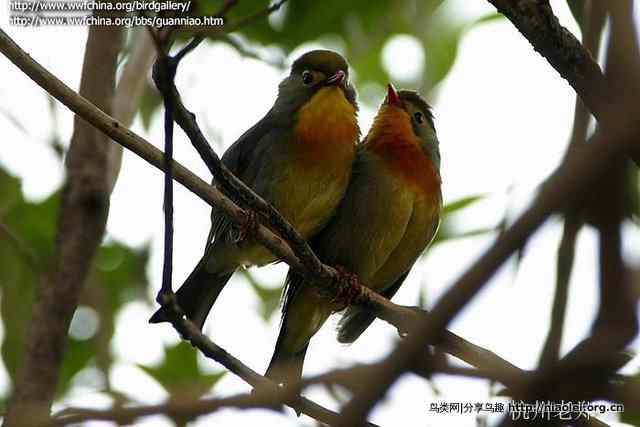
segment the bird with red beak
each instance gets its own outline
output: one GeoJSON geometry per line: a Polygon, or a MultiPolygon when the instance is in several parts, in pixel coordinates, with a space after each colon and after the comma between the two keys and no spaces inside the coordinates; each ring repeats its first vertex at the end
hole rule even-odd
{"type": "MultiPolygon", "coordinates": [[[[329,224],[312,242],[313,249],[324,263],[345,269],[357,276],[363,284],[388,298],[392,297],[403,283],[413,265],[436,235],[442,206],[439,145],[430,108],[421,96],[411,91],[396,91],[392,85],[388,85],[388,93],[376,116],[368,134],[359,148],[353,168],[352,178],[345,196],[329,224]]],[[[310,340],[333,312],[345,309],[318,292],[316,287],[304,281],[303,277],[290,270],[288,277],[280,331],[273,356],[266,375],[280,383],[293,383],[301,377],[304,359],[310,340]]],[[[365,331],[375,318],[372,314],[356,306],[346,308],[339,325],[338,341],[350,344],[365,331]]]]}

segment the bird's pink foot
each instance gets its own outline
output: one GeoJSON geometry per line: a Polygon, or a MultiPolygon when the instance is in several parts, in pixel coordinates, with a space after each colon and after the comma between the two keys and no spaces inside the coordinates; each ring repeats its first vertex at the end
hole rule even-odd
{"type": "Polygon", "coordinates": [[[245,241],[250,237],[257,231],[258,227],[258,222],[256,212],[250,209],[248,209],[243,212],[242,218],[240,222],[237,226],[237,234],[235,238],[235,243],[241,243],[245,241]]]}
{"type": "Polygon", "coordinates": [[[332,302],[337,303],[342,303],[347,306],[352,304],[360,295],[361,291],[361,285],[357,275],[351,272],[341,265],[336,265],[335,268],[338,274],[337,276],[337,280],[341,285],[337,294],[332,298],[332,302]]]}

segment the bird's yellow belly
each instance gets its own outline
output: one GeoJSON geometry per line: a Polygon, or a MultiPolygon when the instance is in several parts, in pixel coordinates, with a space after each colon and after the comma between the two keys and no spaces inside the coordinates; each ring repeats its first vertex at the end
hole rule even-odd
{"type": "MultiPolygon", "coordinates": [[[[346,190],[351,172],[350,164],[331,170],[327,165],[303,169],[294,167],[282,176],[279,185],[282,190],[272,202],[274,206],[304,239],[309,239],[322,229],[329,220],[342,199],[346,190]]],[[[244,247],[241,253],[239,263],[246,265],[264,265],[276,261],[276,257],[268,250],[259,244],[252,244],[248,247],[244,247]]]]}
{"type": "MultiPolygon", "coordinates": [[[[345,97],[342,89],[333,86],[322,89],[300,110],[292,137],[287,143],[286,151],[288,158],[287,166],[277,172],[273,184],[277,190],[268,195],[270,202],[292,225],[304,239],[309,239],[314,235],[328,222],[344,195],[351,175],[352,165],[355,155],[355,144],[359,137],[359,130],[355,114],[355,108],[345,97]]],[[[275,261],[275,257],[262,246],[256,246],[242,252],[243,263],[260,265],[275,261]]]]}
{"type": "Polygon", "coordinates": [[[427,247],[435,235],[439,223],[440,209],[440,197],[420,197],[415,201],[413,214],[402,239],[384,264],[376,272],[368,285],[373,289],[380,292],[390,286],[403,274],[410,269],[417,259],[427,247]]]}
{"type": "Polygon", "coordinates": [[[330,171],[326,166],[310,168],[303,171],[299,169],[285,177],[284,187],[292,190],[283,194],[283,198],[278,204],[282,213],[291,223],[303,238],[308,239],[317,233],[328,221],[344,196],[350,175],[350,167],[345,166],[342,170],[330,171]]]}

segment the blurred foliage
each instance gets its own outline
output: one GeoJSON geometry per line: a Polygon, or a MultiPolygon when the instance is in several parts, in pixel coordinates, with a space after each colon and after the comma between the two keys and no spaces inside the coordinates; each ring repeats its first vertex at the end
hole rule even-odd
{"type": "MultiPolygon", "coordinates": [[[[169,393],[170,399],[178,399],[182,400],[200,397],[211,390],[220,379],[225,375],[226,371],[222,371],[212,374],[206,374],[202,372],[197,363],[197,353],[187,342],[180,342],[175,345],[165,348],[165,358],[161,364],[152,367],[137,365],[161,385],[169,393]]],[[[173,421],[180,427],[195,419],[176,414],[172,416],[173,421]]]]}
{"type": "MultiPolygon", "coordinates": [[[[447,76],[456,60],[460,41],[465,32],[473,27],[503,17],[495,12],[476,20],[467,20],[450,12],[444,0],[382,0],[373,2],[369,0],[355,0],[348,2],[337,0],[328,0],[318,4],[290,0],[269,19],[257,19],[233,33],[248,43],[250,52],[260,47],[275,47],[286,56],[305,43],[318,42],[330,48],[343,51],[353,68],[355,84],[361,87],[373,83],[382,87],[392,80],[384,66],[382,58],[385,46],[395,35],[410,35],[422,47],[424,54],[424,72],[404,81],[393,81],[400,87],[418,89],[433,102],[436,95],[434,89],[447,76]]],[[[269,6],[269,0],[240,1],[226,13],[226,22],[231,25],[253,15],[269,6]]],[[[161,101],[149,85],[140,101],[139,108],[145,127],[149,126],[153,113],[158,111],[161,101]]],[[[227,0],[201,0],[193,10],[194,14],[211,15],[220,11],[227,0]]],[[[247,55],[246,46],[235,39],[218,35],[210,36],[210,42],[227,44],[235,49],[241,55],[247,55]]],[[[188,38],[183,34],[179,39],[184,42],[188,38]]],[[[403,66],[397,63],[394,68],[403,66]]]]}
{"type": "Polygon", "coordinates": [[[248,282],[256,294],[259,299],[261,304],[259,310],[261,316],[264,321],[268,322],[274,312],[280,308],[280,303],[282,291],[282,287],[271,288],[260,284],[259,280],[249,271],[243,268],[240,271],[244,277],[248,282]]]}
{"type": "MultiPolygon", "coordinates": [[[[449,74],[456,60],[461,39],[469,29],[503,17],[495,12],[474,20],[451,13],[448,3],[441,0],[355,0],[348,2],[332,0],[317,3],[289,0],[273,17],[254,20],[229,37],[225,35],[211,36],[210,43],[226,43],[243,56],[259,59],[262,47],[278,51],[284,58],[303,44],[316,43],[344,52],[354,70],[354,82],[360,88],[370,85],[382,87],[391,79],[383,63],[383,53],[388,42],[396,35],[410,35],[423,49],[425,61],[422,73],[404,81],[394,81],[398,86],[418,89],[434,103],[439,83],[449,74]]],[[[25,201],[19,180],[0,169],[0,307],[3,326],[2,358],[12,381],[17,371],[36,289],[44,281],[52,260],[59,192],[39,202],[25,201]]],[[[99,250],[80,304],[98,317],[97,328],[88,338],[74,333],[74,324],[88,323],[80,315],[72,324],[68,350],[65,358],[58,396],[67,392],[74,376],[85,368],[95,367],[104,375],[106,392],[120,402],[124,398],[110,388],[108,374],[114,362],[111,347],[117,314],[128,302],[145,300],[149,283],[145,271],[149,258],[149,247],[131,248],[120,242],[106,241],[99,250]]],[[[165,389],[171,398],[202,395],[210,391],[225,373],[206,374],[199,366],[196,353],[186,342],[166,347],[164,360],[157,366],[138,366],[165,389]]],[[[454,239],[499,231],[499,227],[460,231],[455,228],[455,215],[483,200],[487,195],[473,195],[448,203],[444,208],[442,221],[433,245],[454,239]]],[[[281,288],[265,286],[249,271],[241,270],[259,300],[259,315],[267,322],[279,308],[281,288]]],[[[148,81],[137,106],[145,130],[159,116],[161,99],[148,81]]],[[[225,16],[231,25],[266,8],[271,2],[263,0],[237,2],[225,16]]],[[[219,11],[227,0],[200,0],[195,13],[210,14],[219,11]]],[[[567,0],[576,21],[581,25],[584,0],[567,0]]],[[[639,413],[625,412],[623,421],[640,426],[639,413]]],[[[29,130],[15,120],[8,110],[0,109],[0,113],[25,133],[29,130]]],[[[426,306],[428,295],[426,287],[421,286],[420,304],[426,306]]],[[[57,131],[53,128],[51,145],[61,147],[57,131]]],[[[185,425],[189,419],[173,418],[177,425],[185,425]]],[[[366,98],[373,105],[380,100],[366,98]]],[[[638,212],[636,196],[634,212],[638,212]]],[[[637,169],[634,179],[638,183],[637,169]]],[[[404,66],[399,62],[394,68],[404,66]]]]}
{"type": "Polygon", "coordinates": [[[187,393],[193,396],[200,396],[204,394],[217,382],[224,376],[225,371],[213,374],[203,374],[197,364],[197,354],[189,344],[185,342],[180,342],[165,349],[165,357],[161,365],[150,367],[140,365],[138,366],[153,378],[170,394],[187,393]]]}
{"type": "MultiPolygon", "coordinates": [[[[56,192],[44,200],[37,202],[25,201],[19,180],[0,168],[0,290],[2,295],[0,308],[4,331],[4,339],[2,343],[2,359],[13,382],[22,355],[24,338],[28,327],[36,290],[47,278],[47,272],[51,268],[60,191],[56,192]]],[[[62,370],[58,392],[60,396],[67,392],[73,377],[84,368],[94,365],[100,369],[106,379],[112,363],[109,345],[113,336],[116,314],[128,302],[143,296],[148,283],[145,270],[149,254],[148,248],[132,249],[119,242],[107,242],[100,247],[96,257],[96,262],[89,276],[87,285],[80,301],[81,306],[97,316],[97,328],[89,337],[77,332],[87,332],[87,319],[79,318],[72,321],[68,346],[62,370]]]]}
{"type": "Polygon", "coordinates": [[[144,129],[149,130],[154,113],[158,112],[162,103],[162,99],[159,94],[156,88],[152,87],[150,82],[148,80],[145,84],[142,95],[139,101],[138,110],[144,129]]]}
{"type": "MultiPolygon", "coordinates": [[[[431,245],[432,246],[451,240],[487,234],[498,231],[497,227],[482,228],[463,231],[458,231],[455,225],[454,215],[461,211],[484,199],[487,195],[479,194],[464,197],[460,199],[450,202],[443,207],[441,222],[437,233],[431,245]]],[[[428,249],[424,253],[428,253],[428,249]]]]}

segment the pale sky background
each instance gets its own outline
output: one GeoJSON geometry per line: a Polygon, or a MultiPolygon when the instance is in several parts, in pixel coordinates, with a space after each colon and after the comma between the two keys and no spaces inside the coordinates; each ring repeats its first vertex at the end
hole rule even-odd
{"type": "MultiPolygon", "coordinates": [[[[575,95],[569,86],[505,19],[474,27],[462,40],[456,65],[439,88],[439,99],[432,100],[442,155],[443,194],[447,202],[470,194],[487,193],[490,197],[456,217],[460,231],[497,224],[507,208],[512,216],[526,208],[537,187],[562,159],[571,128],[575,95]]],[[[535,368],[547,330],[555,280],[555,256],[562,226],[552,219],[531,239],[519,269],[507,262],[449,328],[466,339],[489,349],[523,369],[535,368]]],[[[214,141],[226,147],[270,108],[284,73],[254,60],[244,59],[227,46],[203,45],[183,63],[177,82],[185,102],[214,141]]],[[[27,135],[0,114],[0,164],[23,179],[23,189],[31,200],[43,199],[60,186],[63,177],[60,163],[46,142],[55,130],[66,145],[72,133],[73,115],[58,104],[59,123],[52,123],[45,93],[2,57],[0,61],[0,108],[7,109],[26,126],[27,135]]],[[[159,289],[162,257],[162,174],[135,156],[126,152],[120,177],[113,195],[106,236],[139,247],[151,241],[152,255],[148,270],[154,289],[159,289]]],[[[121,312],[112,351],[120,358],[111,375],[114,387],[142,403],[157,403],[167,396],[163,389],[135,365],[160,363],[164,346],[179,340],[171,326],[146,323],[154,307],[138,302],[127,305],[121,312]]],[[[430,402],[489,402],[488,382],[440,375],[434,379],[440,396],[422,379],[407,374],[392,388],[386,400],[375,408],[369,419],[382,426],[405,425],[476,426],[473,415],[437,415],[429,411],[430,402]]],[[[265,372],[278,332],[279,312],[267,324],[257,315],[258,299],[243,278],[235,278],[220,297],[204,330],[211,338],[258,372],[265,372]]],[[[0,8],[0,26],[39,62],[74,89],[78,89],[87,28],[28,28],[8,27],[8,8],[0,8]]],[[[440,244],[415,268],[393,301],[415,306],[421,286],[426,288],[431,306],[494,239],[488,235],[440,244]]],[[[386,355],[398,338],[394,328],[378,320],[353,346],[343,346],[335,340],[333,319],[313,338],[304,368],[307,375],[360,362],[372,362],[386,355]]],[[[567,351],[588,333],[597,301],[596,263],[597,235],[587,228],[579,236],[562,351],[567,351]]],[[[175,195],[174,288],[180,284],[199,258],[208,232],[209,207],[179,185],[175,195]]],[[[314,425],[309,418],[260,410],[246,411],[222,410],[193,424],[284,426],[314,425]]],[[[428,68],[429,56],[409,36],[398,36],[385,48],[385,65],[395,78],[397,69],[421,71],[423,57],[428,68]]],[[[176,130],[175,158],[208,181],[210,174],[181,132],[176,130]]],[[[107,408],[111,398],[96,391],[99,387],[76,387],[64,404],[107,408]]],[[[495,11],[486,1],[445,1],[445,12],[479,17],[495,11]]],[[[628,225],[624,233],[625,254],[631,264],[640,265],[640,232],[628,225]]],[[[230,373],[216,385],[215,395],[227,395],[250,390],[246,384],[230,373]]],[[[157,146],[162,146],[162,122],[157,114],[148,133],[137,117],[132,128],[157,146]]],[[[282,265],[259,269],[260,278],[269,285],[280,286],[287,268],[282,265]]],[[[563,0],[551,2],[561,22],[575,34],[580,34],[563,0]]],[[[337,403],[320,387],[308,390],[306,396],[335,409],[337,403]]],[[[377,105],[364,105],[360,115],[361,129],[368,130],[377,105]]],[[[162,417],[149,417],[138,423],[147,426],[171,425],[162,417]]],[[[222,369],[214,363],[201,357],[202,366],[213,373],[222,369]]],[[[624,370],[625,374],[639,371],[638,356],[624,370]]],[[[7,387],[7,372],[0,366],[0,390],[7,387]]],[[[297,49],[288,60],[317,45],[308,44],[297,49]]],[[[620,427],[613,413],[600,418],[620,427]]],[[[95,374],[82,372],[84,379],[95,374]]],[[[95,421],[92,426],[109,425],[95,421]]]]}

